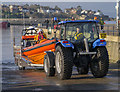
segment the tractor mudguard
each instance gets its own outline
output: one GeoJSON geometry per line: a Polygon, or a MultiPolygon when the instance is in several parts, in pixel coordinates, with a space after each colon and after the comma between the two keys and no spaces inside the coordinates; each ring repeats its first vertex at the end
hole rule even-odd
{"type": "Polygon", "coordinates": [[[103,39],[97,39],[93,44],[93,48],[97,47],[98,46],[106,46],[106,41],[103,39]]]}
{"type": "Polygon", "coordinates": [[[55,47],[59,44],[60,44],[64,47],[72,47],[70,48],[74,49],[74,45],[70,42],[67,40],[62,40],[59,42],[57,42],[55,47]]]}

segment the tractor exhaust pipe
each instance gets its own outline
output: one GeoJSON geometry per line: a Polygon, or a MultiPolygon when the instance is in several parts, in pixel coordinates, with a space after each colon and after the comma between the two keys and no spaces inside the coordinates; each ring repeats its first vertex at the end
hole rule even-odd
{"type": "Polygon", "coordinates": [[[88,41],[85,37],[84,40],[84,42],[86,50],[86,52],[89,52],[88,41]]]}

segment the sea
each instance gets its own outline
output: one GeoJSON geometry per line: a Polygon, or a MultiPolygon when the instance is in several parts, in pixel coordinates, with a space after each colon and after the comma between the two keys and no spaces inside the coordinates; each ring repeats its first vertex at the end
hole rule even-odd
{"type": "Polygon", "coordinates": [[[114,2],[2,2],[2,4],[13,5],[13,4],[22,5],[27,4],[31,5],[34,4],[44,6],[48,6],[52,8],[54,8],[56,6],[60,7],[64,12],[64,9],[73,7],[76,8],[77,6],[81,6],[83,8],[81,9],[90,10],[96,11],[101,10],[105,16],[106,15],[107,15],[114,18],[116,17],[116,8],[115,10],[116,3],[114,2]]]}

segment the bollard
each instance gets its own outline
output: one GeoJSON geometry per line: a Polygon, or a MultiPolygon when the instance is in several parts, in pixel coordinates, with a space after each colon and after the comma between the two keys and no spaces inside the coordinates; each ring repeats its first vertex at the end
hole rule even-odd
{"type": "Polygon", "coordinates": [[[114,25],[113,27],[113,37],[114,35],[114,25]]]}
{"type": "Polygon", "coordinates": [[[107,26],[107,35],[109,35],[109,31],[108,33],[109,29],[109,26],[107,26]]]}

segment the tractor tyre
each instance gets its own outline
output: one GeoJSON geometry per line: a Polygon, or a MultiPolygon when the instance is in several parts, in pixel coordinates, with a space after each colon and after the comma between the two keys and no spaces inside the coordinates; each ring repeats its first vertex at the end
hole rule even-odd
{"type": "Polygon", "coordinates": [[[55,61],[56,73],[58,78],[63,80],[66,79],[70,79],[70,78],[72,74],[73,61],[72,48],[65,48],[59,45],[56,47],[55,56],[55,61]]]}
{"type": "Polygon", "coordinates": [[[45,72],[47,77],[50,77],[55,75],[55,68],[52,66],[50,65],[53,65],[51,62],[53,59],[54,58],[47,55],[45,55],[44,58],[44,70],[45,72]]]}
{"type": "Polygon", "coordinates": [[[106,76],[107,72],[108,72],[109,64],[109,60],[108,53],[106,47],[99,47],[94,50],[97,52],[97,53],[90,63],[91,73],[92,71],[93,76],[97,78],[101,78],[105,76],[106,76]]]}

